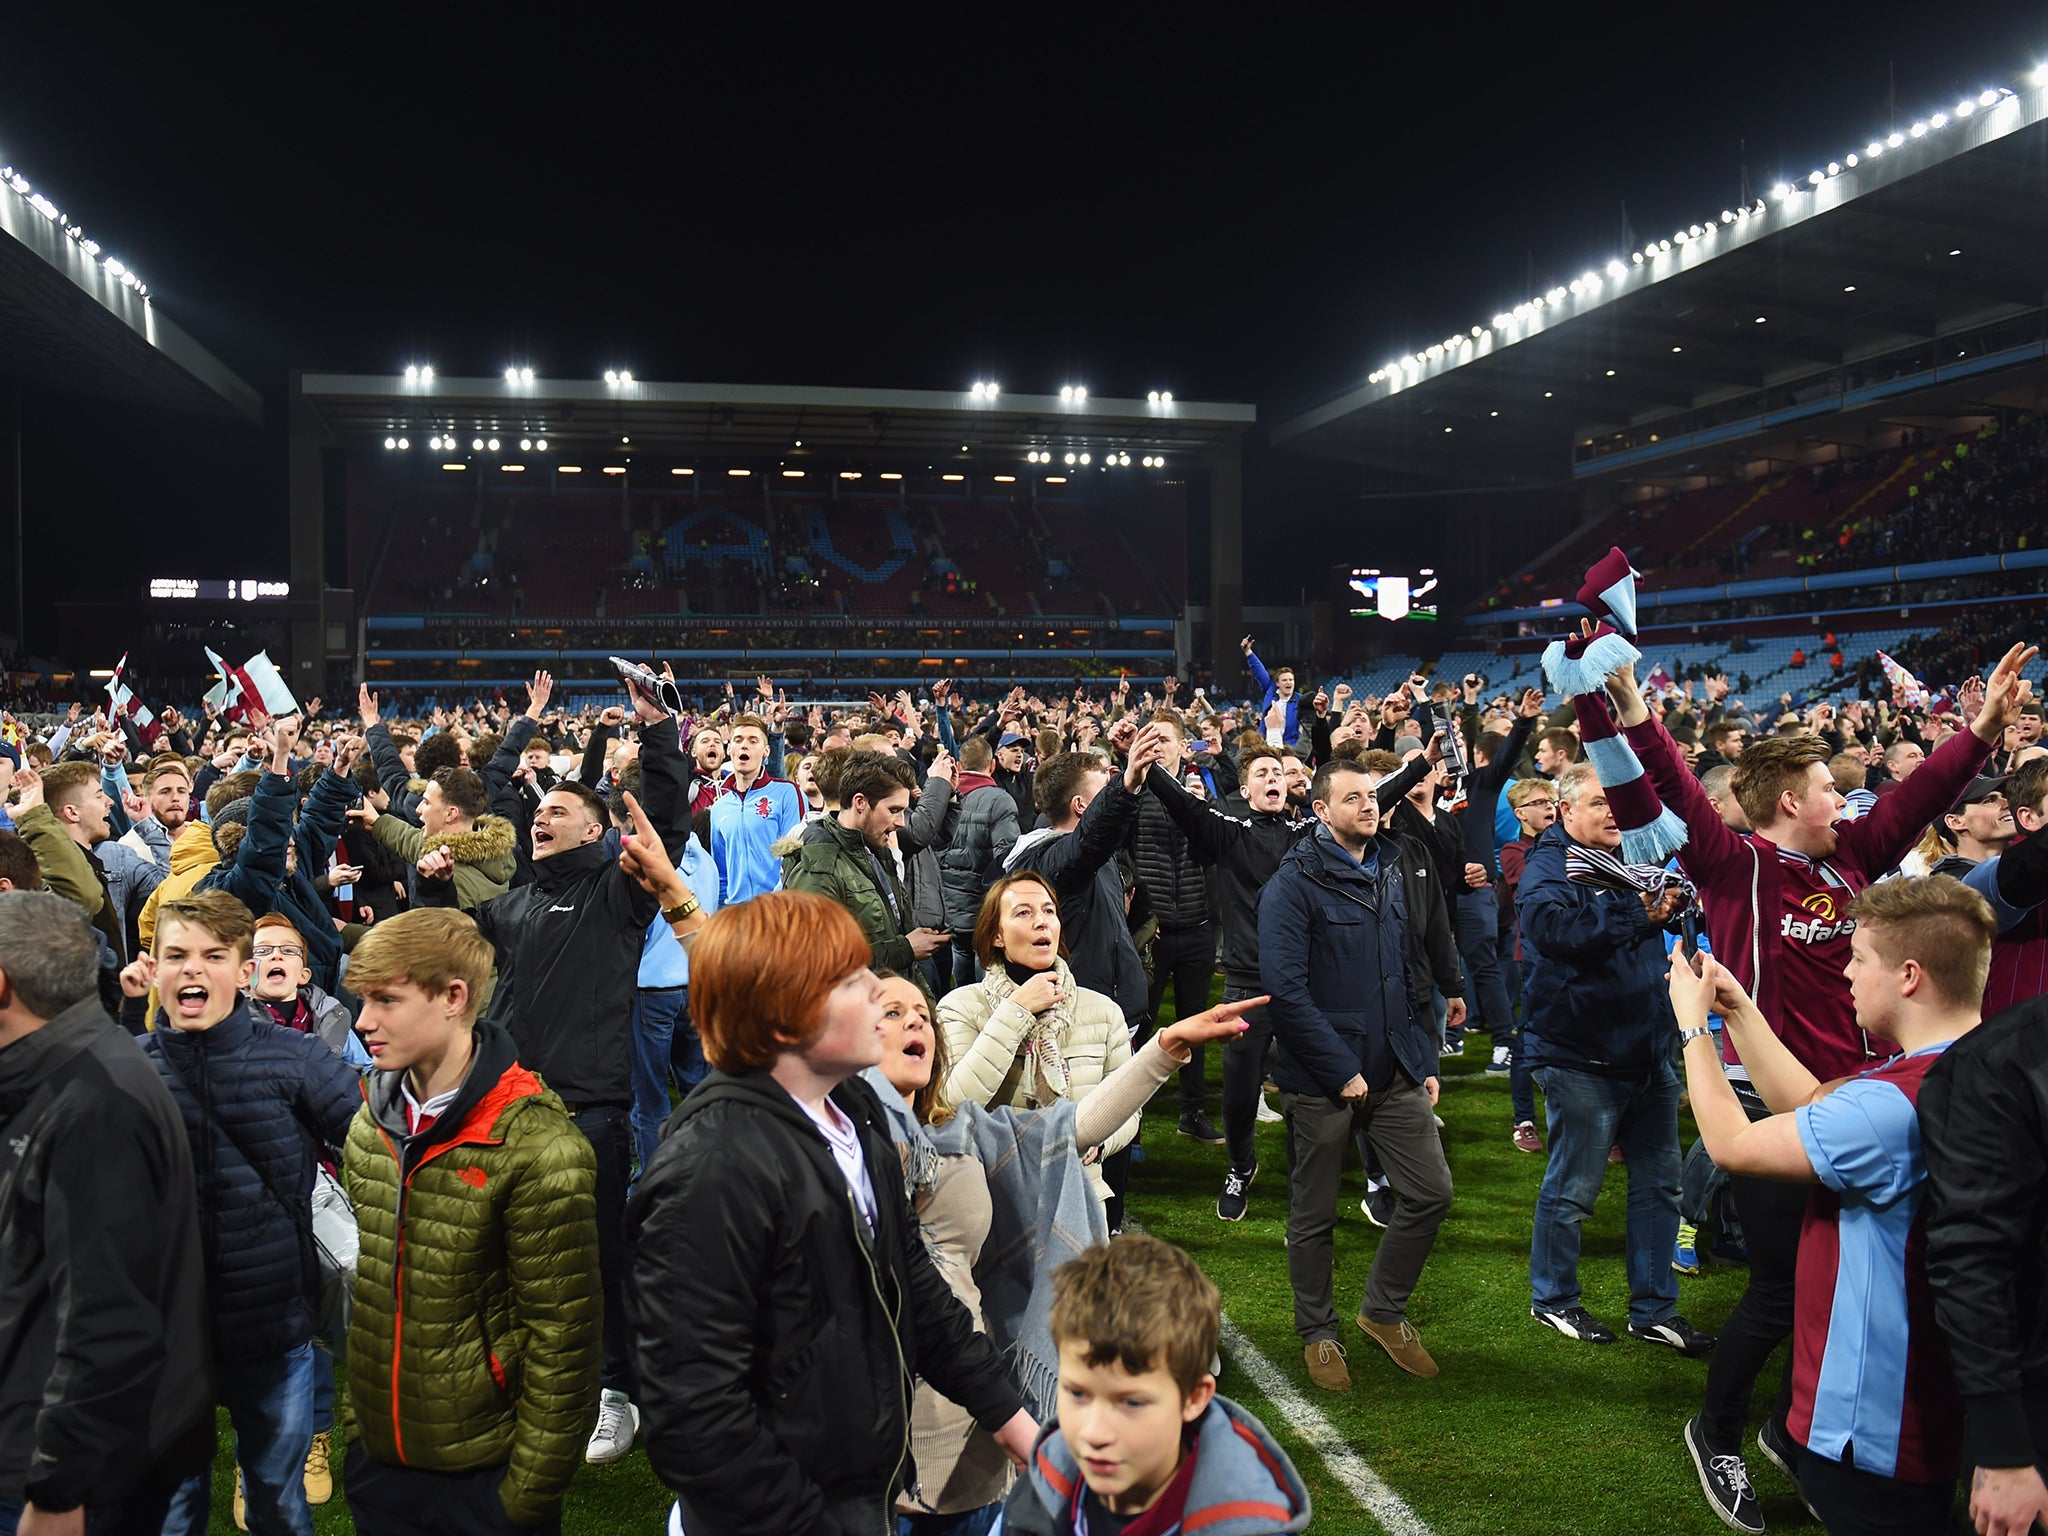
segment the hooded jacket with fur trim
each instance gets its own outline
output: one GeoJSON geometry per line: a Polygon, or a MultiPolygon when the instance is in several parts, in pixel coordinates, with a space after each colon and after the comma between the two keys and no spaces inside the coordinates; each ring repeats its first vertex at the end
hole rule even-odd
{"type": "Polygon", "coordinates": [[[502,817],[485,813],[469,829],[451,834],[428,834],[397,817],[383,814],[371,825],[372,836],[412,866],[437,849],[446,848],[454,862],[455,906],[466,912],[508,891],[515,867],[514,853],[517,831],[512,822],[502,817]]]}

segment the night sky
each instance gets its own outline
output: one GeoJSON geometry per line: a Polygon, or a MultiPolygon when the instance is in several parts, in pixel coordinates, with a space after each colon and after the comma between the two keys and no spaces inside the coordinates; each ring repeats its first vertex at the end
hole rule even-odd
{"type": "MultiPolygon", "coordinates": [[[[383,371],[424,360],[444,374],[494,374],[513,361],[563,376],[627,367],[643,379],[955,389],[983,376],[1032,393],[1082,381],[1093,393],[1255,401],[1266,425],[1361,381],[1370,369],[1620,253],[1624,204],[1637,244],[1735,201],[1745,158],[1753,187],[1803,172],[1891,125],[1890,92],[1907,122],[2048,59],[2048,7],[1977,6],[1427,7],[1390,22],[1387,7],[860,8],[751,7],[757,27],[691,8],[495,8],[462,14],[267,12],[210,35],[168,13],[45,7],[9,18],[0,153],[142,275],[161,309],[266,394],[266,427],[218,426],[51,398],[30,402],[26,442],[31,588],[49,597],[88,581],[130,586],[146,572],[281,574],[285,562],[283,384],[290,368],[383,371]],[[66,561],[82,519],[108,532],[90,568],[66,561]]],[[[1249,601],[1323,595],[1337,561],[1445,559],[1416,520],[1358,500],[1360,473],[1272,452],[1248,441],[1247,508],[1248,548],[1249,601]]]]}

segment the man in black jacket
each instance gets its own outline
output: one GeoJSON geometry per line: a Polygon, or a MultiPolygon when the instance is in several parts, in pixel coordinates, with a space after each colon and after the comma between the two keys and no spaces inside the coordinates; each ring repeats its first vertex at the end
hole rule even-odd
{"type": "Polygon", "coordinates": [[[1978,1530],[1994,1536],[2025,1536],[2048,1514],[2048,1309],[2048,1202],[2048,999],[2037,998],[2006,1010],[1963,1036],[1928,1069],[1916,1105],[1930,1185],[1925,1230],[1928,1277],[1964,1411],[1964,1461],[1972,1467],[1969,1510],[1978,1530]]]}
{"type": "MultiPolygon", "coordinates": [[[[1177,1017],[1187,1018],[1208,1008],[1210,984],[1216,962],[1216,931],[1210,917],[1208,878],[1187,837],[1156,794],[1141,797],[1131,844],[1137,875],[1144,884],[1158,928],[1152,951],[1153,971],[1146,1012],[1155,1018],[1170,982],[1174,988],[1177,1017]]],[[[1179,1071],[1179,1133],[1212,1146],[1225,1141],[1207,1115],[1204,1048],[1196,1045],[1179,1071]]],[[[1178,778],[1183,771],[1185,732],[1179,717],[1164,711],[1153,721],[1163,734],[1164,746],[1157,770],[1168,778],[1178,778]]]]}
{"type": "Polygon", "coordinates": [[[1147,771],[1164,749],[1164,729],[1148,724],[1131,742],[1126,766],[1120,777],[1093,753],[1063,752],[1041,764],[1035,779],[1035,794],[1048,825],[1020,837],[1005,864],[1010,871],[1032,869],[1047,877],[1060,901],[1062,926],[1076,983],[1115,999],[1129,1028],[1135,1030],[1146,1016],[1148,984],[1126,920],[1123,885],[1114,860],[1136,820],[1147,771]]]}
{"type": "Polygon", "coordinates": [[[630,1219],[632,1341],[652,1469],[677,1496],[689,1536],[862,1536],[894,1528],[893,1501],[913,1477],[909,1433],[914,1376],[966,1409],[1021,1466],[1038,1432],[997,1350],[933,1266],[906,1194],[901,1162],[876,1093],[855,1075],[881,1058],[882,987],[867,969],[868,945],[843,909],[816,893],[778,890],[721,912],[692,949],[693,1005],[714,1070],[683,1104],[635,1193],[630,1219]]]}
{"type": "Polygon", "coordinates": [[[32,1535],[83,1531],[156,1536],[173,1490],[188,1475],[210,1465],[215,1439],[206,1321],[207,1298],[189,1149],[178,1114],[153,1067],[98,1007],[98,950],[91,927],[77,905],[49,893],[0,893],[0,1362],[0,1528],[32,1535]]]}
{"type": "MultiPolygon", "coordinates": [[[[629,1118],[633,1099],[631,1018],[645,934],[660,911],[658,901],[622,870],[605,837],[610,818],[603,801],[579,781],[561,781],[541,799],[530,830],[534,880],[478,907],[473,917],[496,951],[497,981],[489,1016],[510,1030],[522,1063],[559,1095],[596,1154],[598,1235],[605,1304],[603,1393],[591,1450],[594,1459],[608,1462],[629,1453],[638,1416],[627,1395],[629,1373],[621,1289],[624,1266],[621,1232],[633,1154],[629,1118]]],[[[680,856],[689,834],[678,726],[654,698],[627,683],[642,728],[640,758],[646,810],[672,859],[680,856]]],[[[453,904],[452,882],[421,882],[422,901],[453,904]]]]}
{"type": "MultiPolygon", "coordinates": [[[[1511,732],[1504,738],[1496,732],[1480,733],[1471,743],[1473,767],[1464,778],[1464,801],[1453,817],[1463,845],[1465,876],[1457,891],[1454,919],[1458,947],[1476,1007],[1475,1027],[1488,1031],[1493,1043],[1493,1065],[1505,1070],[1514,1028],[1513,1013],[1499,957],[1500,873],[1494,834],[1499,799],[1542,712],[1543,692],[1533,688],[1523,691],[1511,732]]],[[[1477,707],[1477,675],[1465,679],[1467,704],[1477,707]]]]}

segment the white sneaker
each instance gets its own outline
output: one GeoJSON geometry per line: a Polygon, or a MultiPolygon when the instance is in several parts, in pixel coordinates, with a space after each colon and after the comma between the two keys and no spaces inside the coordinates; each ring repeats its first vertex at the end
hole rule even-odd
{"type": "Polygon", "coordinates": [[[600,1410],[596,1425],[586,1447],[586,1463],[607,1464],[622,1459],[632,1450],[641,1422],[640,1413],[623,1392],[607,1389],[601,1391],[600,1410]]]}
{"type": "Polygon", "coordinates": [[[1256,1118],[1256,1123],[1278,1123],[1284,1121],[1284,1116],[1270,1105],[1262,1093],[1258,1102],[1256,1118]]]}

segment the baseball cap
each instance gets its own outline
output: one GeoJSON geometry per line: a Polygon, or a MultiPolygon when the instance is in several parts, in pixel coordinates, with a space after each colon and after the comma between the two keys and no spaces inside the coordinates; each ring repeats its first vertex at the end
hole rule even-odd
{"type": "Polygon", "coordinates": [[[1014,732],[1009,732],[1002,735],[997,744],[998,750],[1020,744],[1027,744],[1027,739],[1024,735],[1014,732]]]}
{"type": "Polygon", "coordinates": [[[1983,800],[1995,793],[2002,793],[2008,775],[1988,775],[1975,778],[1968,784],[1953,805],[1951,810],[1959,810],[1963,807],[1983,800]]]}

